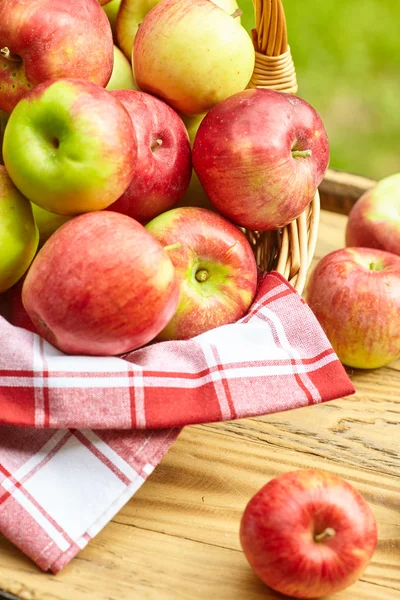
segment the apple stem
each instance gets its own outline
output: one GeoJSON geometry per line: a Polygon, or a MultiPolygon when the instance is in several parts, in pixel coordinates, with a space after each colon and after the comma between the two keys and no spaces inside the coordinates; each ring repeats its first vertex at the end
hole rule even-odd
{"type": "Polygon", "coordinates": [[[314,540],[317,542],[324,542],[328,541],[333,538],[336,534],[335,530],[333,528],[327,527],[325,530],[318,534],[314,535],[314,540]]]}
{"type": "Polygon", "coordinates": [[[373,262],[369,263],[369,269],[373,271],[380,271],[384,269],[384,267],[381,262],[373,262]]]}
{"type": "Polygon", "coordinates": [[[179,249],[182,247],[180,242],[179,242],[163,247],[163,250],[167,252],[171,250],[179,249]]]}
{"type": "Polygon", "coordinates": [[[308,150],[292,150],[292,154],[293,158],[305,158],[311,156],[312,152],[310,149],[306,149],[308,150]]]}
{"type": "Polygon", "coordinates": [[[243,14],[243,10],[239,8],[237,9],[236,9],[234,13],[231,15],[234,19],[241,16],[243,14]]]}
{"type": "Polygon", "coordinates": [[[162,144],[164,142],[160,139],[158,138],[152,142],[151,145],[151,151],[153,152],[159,148],[162,144]]]}
{"type": "Polygon", "coordinates": [[[209,275],[208,271],[204,269],[201,269],[196,272],[195,277],[197,281],[202,282],[206,281],[208,279],[209,275]]]}
{"type": "Polygon", "coordinates": [[[20,62],[21,60],[19,56],[11,52],[8,47],[3,47],[5,48],[0,49],[0,53],[5,59],[16,62],[20,62]]]}

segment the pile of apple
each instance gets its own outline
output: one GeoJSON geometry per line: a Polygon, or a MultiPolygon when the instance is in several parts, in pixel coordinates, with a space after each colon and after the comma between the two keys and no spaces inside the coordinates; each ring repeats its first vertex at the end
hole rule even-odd
{"type": "Polygon", "coordinates": [[[236,0],[122,0],[111,0],[108,15],[97,0],[2,0],[0,4],[0,107],[5,125],[0,172],[0,293],[8,291],[9,318],[13,324],[31,329],[67,354],[120,355],[156,340],[186,339],[241,318],[248,310],[256,294],[257,270],[253,250],[240,228],[264,231],[280,228],[299,216],[312,199],[330,161],[327,138],[321,119],[313,108],[302,99],[273,91],[246,89],[254,68],[255,53],[252,41],[241,24],[236,0]]]}

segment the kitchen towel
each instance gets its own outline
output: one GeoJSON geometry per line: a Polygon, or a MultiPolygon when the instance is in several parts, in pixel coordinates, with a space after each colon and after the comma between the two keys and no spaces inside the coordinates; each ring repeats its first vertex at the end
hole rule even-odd
{"type": "Polygon", "coordinates": [[[273,272],[261,277],[256,298],[247,315],[236,323],[217,328],[190,340],[156,343],[121,357],[86,357],[65,355],[33,333],[14,327],[0,316],[0,531],[34,560],[42,569],[58,572],[93,538],[132,496],[159,462],[185,425],[256,416],[315,404],[354,393],[354,388],[318,322],[305,302],[282,276],[273,272]]]}

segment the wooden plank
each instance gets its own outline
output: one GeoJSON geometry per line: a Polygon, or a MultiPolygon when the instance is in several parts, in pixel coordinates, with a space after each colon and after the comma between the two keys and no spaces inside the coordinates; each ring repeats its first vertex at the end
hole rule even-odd
{"type": "MultiPolygon", "coordinates": [[[[0,539],[0,588],[25,600],[130,600],[134,598],[157,600],[203,600],[207,598],[225,600],[275,600],[283,597],[270,591],[253,575],[240,548],[238,530],[242,512],[249,498],[273,476],[298,468],[315,468],[329,471],[343,477],[361,491],[371,506],[378,521],[379,545],[371,563],[358,583],[341,593],[331,596],[331,600],[400,600],[400,452],[398,443],[400,415],[400,360],[389,367],[375,371],[348,371],[357,389],[356,395],[322,405],[251,419],[185,428],[163,461],[140,490],[115,518],[63,572],[56,576],[41,573],[32,563],[4,538],[0,539]]],[[[315,262],[323,255],[343,245],[346,218],[339,214],[331,214],[323,211],[315,262]]]]}
{"type": "Polygon", "coordinates": [[[376,184],[375,180],[333,169],[329,169],[324,179],[319,188],[321,200],[321,207],[326,210],[346,215],[348,215],[352,207],[357,200],[366,190],[371,188],[376,184]]]}

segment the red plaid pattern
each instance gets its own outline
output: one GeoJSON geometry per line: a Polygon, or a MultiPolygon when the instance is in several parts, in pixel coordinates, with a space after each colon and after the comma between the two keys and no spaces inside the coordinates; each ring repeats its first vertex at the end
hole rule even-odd
{"type": "Polygon", "coordinates": [[[0,530],[25,552],[43,569],[60,570],[114,515],[130,498],[161,459],[184,425],[233,419],[282,411],[325,401],[353,393],[354,388],[310,309],[288,283],[278,274],[270,273],[261,280],[256,300],[248,314],[237,323],[212,330],[192,340],[160,343],[135,351],[122,358],[66,356],[34,334],[12,326],[0,317],[0,479],[0,530]]]}

